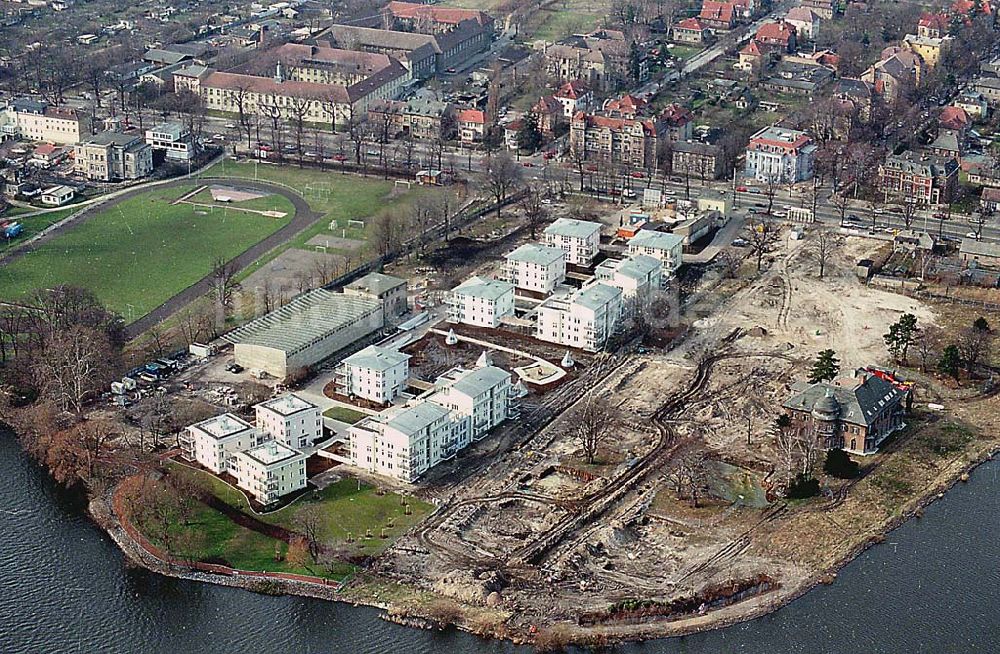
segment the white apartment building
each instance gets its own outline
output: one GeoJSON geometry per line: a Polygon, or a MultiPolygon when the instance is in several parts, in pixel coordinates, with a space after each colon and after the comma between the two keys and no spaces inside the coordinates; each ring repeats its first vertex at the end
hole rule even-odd
{"type": "Polygon", "coordinates": [[[293,394],[286,394],[255,405],[257,428],[271,438],[288,447],[299,449],[307,448],[322,439],[323,430],[320,411],[317,406],[293,394]]]}
{"type": "Polygon", "coordinates": [[[752,136],[746,149],[745,176],[766,182],[792,183],[812,179],[817,148],[811,137],[805,132],[770,126],[762,129],[752,136]]]}
{"type": "Polygon", "coordinates": [[[394,349],[372,345],[344,359],[337,370],[336,385],[339,392],[349,397],[356,397],[383,404],[390,403],[397,397],[404,387],[409,374],[408,362],[411,356],[394,349]]]}
{"type": "Polygon", "coordinates": [[[505,273],[506,279],[517,288],[547,295],[552,293],[558,285],[564,282],[566,274],[566,263],[565,252],[560,248],[530,243],[521,246],[506,256],[505,273]]]}
{"type": "Polygon", "coordinates": [[[503,317],[514,314],[514,285],[508,282],[473,276],[452,290],[448,300],[449,305],[448,316],[449,321],[477,326],[494,328],[498,327],[503,317]]]}
{"type": "Polygon", "coordinates": [[[391,408],[377,415],[364,419],[349,429],[351,463],[372,472],[411,482],[418,478],[433,466],[456,455],[458,451],[484,436],[491,429],[500,424],[510,416],[510,373],[495,366],[484,366],[470,370],[459,368],[452,369],[438,379],[434,388],[429,390],[408,406],[391,408]]]}
{"type": "Polygon", "coordinates": [[[634,255],[622,260],[606,259],[595,269],[597,281],[621,289],[623,306],[626,313],[632,313],[639,307],[645,306],[649,302],[653,292],[663,286],[663,265],[660,260],[646,255],[634,255]]]}
{"type": "Polygon", "coordinates": [[[425,394],[425,399],[451,409],[453,420],[456,424],[451,447],[445,446],[445,458],[483,437],[492,429],[508,418],[511,392],[510,373],[496,366],[487,366],[470,370],[454,367],[436,380],[436,389],[425,394]]]}
{"type": "Polygon", "coordinates": [[[45,142],[63,145],[73,145],[90,135],[91,121],[83,112],[71,107],[55,107],[43,102],[22,98],[11,100],[5,109],[0,110],[0,143],[7,137],[19,138],[32,141],[45,142]]]}
{"type": "Polygon", "coordinates": [[[645,255],[659,260],[663,265],[664,276],[673,276],[681,266],[683,259],[683,236],[650,230],[641,230],[628,241],[628,252],[629,256],[645,255]]]}
{"type": "Polygon", "coordinates": [[[259,445],[264,439],[254,426],[235,415],[226,413],[189,426],[180,438],[183,455],[189,460],[193,460],[216,474],[229,472],[231,459],[240,451],[259,445]]]}
{"type": "Polygon", "coordinates": [[[257,501],[264,505],[271,504],[284,496],[306,487],[306,456],[301,452],[275,441],[269,441],[247,450],[235,453],[232,463],[232,473],[236,478],[238,487],[250,493],[257,501]]]}
{"type": "Polygon", "coordinates": [[[570,294],[553,296],[539,305],[536,329],[536,337],[541,340],[593,352],[600,350],[614,333],[622,313],[622,290],[598,281],[570,294]]]}
{"type": "Polygon", "coordinates": [[[424,400],[410,406],[392,408],[375,416],[363,419],[349,429],[351,463],[370,472],[411,482],[418,478],[432,466],[444,459],[442,453],[451,442],[454,425],[450,418],[451,413],[446,407],[424,400]]]}
{"type": "Polygon", "coordinates": [[[597,254],[600,241],[601,224],[597,223],[565,218],[560,218],[547,227],[544,231],[544,239],[546,245],[562,249],[565,253],[567,263],[583,266],[589,265],[597,254]]]}

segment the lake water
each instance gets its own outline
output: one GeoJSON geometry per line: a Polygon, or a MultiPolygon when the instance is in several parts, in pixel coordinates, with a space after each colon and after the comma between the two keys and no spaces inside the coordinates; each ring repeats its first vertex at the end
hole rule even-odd
{"type": "MultiPolygon", "coordinates": [[[[63,653],[130,652],[184,654],[188,652],[314,654],[526,652],[530,651],[456,632],[441,634],[409,629],[380,620],[374,610],[302,598],[261,596],[234,589],[167,578],[126,567],[114,543],[84,517],[80,503],[53,485],[44,472],[25,457],[12,437],[0,435],[0,653],[63,653]]],[[[795,653],[822,654],[1000,652],[1000,518],[998,461],[979,467],[969,484],[961,484],[928,509],[924,518],[907,523],[843,570],[834,586],[818,588],[791,605],[767,617],[714,632],[627,646],[615,651],[626,653],[795,653]]]]}

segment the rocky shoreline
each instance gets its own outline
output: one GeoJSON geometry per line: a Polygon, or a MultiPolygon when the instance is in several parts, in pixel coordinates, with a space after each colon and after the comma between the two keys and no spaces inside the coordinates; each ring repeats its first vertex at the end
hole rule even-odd
{"type": "MultiPolygon", "coordinates": [[[[915,516],[919,517],[923,509],[960,481],[966,481],[973,470],[1000,452],[1000,445],[994,443],[990,448],[909,500],[904,510],[869,537],[855,544],[832,565],[794,586],[786,586],[705,613],[673,620],[661,619],[631,624],[602,625],[594,628],[570,627],[568,639],[577,644],[608,644],[679,636],[726,627],[758,618],[773,612],[800,598],[818,585],[832,583],[837,578],[837,572],[869,548],[884,541],[887,534],[915,516]]],[[[290,594],[375,608],[383,611],[380,618],[409,627],[440,631],[447,627],[430,616],[420,614],[419,610],[369,598],[343,597],[342,588],[291,580],[210,574],[165,562],[155,557],[134,541],[118,521],[111,504],[111,490],[91,498],[88,509],[93,520],[104,529],[131,563],[162,575],[270,594],[290,594]]],[[[484,637],[506,640],[516,644],[531,644],[534,640],[531,634],[508,630],[504,625],[486,633],[476,628],[459,612],[454,627],[484,637]]]]}

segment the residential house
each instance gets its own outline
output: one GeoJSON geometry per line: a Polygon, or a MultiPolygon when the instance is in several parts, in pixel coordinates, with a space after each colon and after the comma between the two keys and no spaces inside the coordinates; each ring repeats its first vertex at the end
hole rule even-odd
{"type": "Polygon", "coordinates": [[[817,147],[812,139],[805,132],[770,126],[760,130],[752,136],[746,149],[745,176],[762,181],[777,181],[781,183],[794,183],[812,178],[817,147]]]}
{"type": "Polygon", "coordinates": [[[682,20],[673,26],[672,33],[674,42],[696,45],[701,45],[707,42],[711,37],[711,28],[696,17],[682,20]]]}
{"type": "Polygon", "coordinates": [[[460,139],[463,144],[469,144],[480,142],[485,138],[487,121],[485,112],[477,109],[464,109],[457,112],[457,122],[460,139]]]}
{"type": "Polygon", "coordinates": [[[377,101],[369,105],[368,118],[375,131],[379,134],[386,127],[389,131],[389,136],[410,136],[417,140],[431,141],[448,140],[455,132],[456,125],[455,114],[451,104],[424,97],[413,97],[406,101],[387,100],[377,101]]]}
{"type": "Polygon", "coordinates": [[[663,124],[654,118],[638,119],[624,119],[586,113],[581,111],[576,114],[570,124],[570,150],[575,153],[581,153],[585,159],[612,162],[619,162],[639,168],[652,169],[656,164],[657,146],[659,138],[663,135],[663,124]]]}
{"type": "Polygon", "coordinates": [[[982,77],[974,82],[973,88],[975,92],[979,93],[987,102],[989,106],[994,106],[1000,103],[1000,78],[992,77],[982,77]]]}
{"type": "Polygon", "coordinates": [[[704,0],[699,14],[697,18],[705,27],[717,30],[731,30],[735,26],[737,19],[734,2],[722,2],[714,0],[704,0]]]}
{"type": "Polygon", "coordinates": [[[957,132],[964,138],[965,132],[972,125],[972,120],[970,116],[963,108],[955,106],[946,106],[938,116],[938,123],[939,127],[957,132]]]}
{"type": "Polygon", "coordinates": [[[985,97],[980,93],[976,91],[968,91],[960,94],[954,101],[953,106],[962,109],[971,118],[977,120],[985,119],[988,115],[988,104],[985,97]]]}
{"type": "Polygon", "coordinates": [[[563,109],[563,117],[568,123],[578,111],[585,111],[589,110],[593,101],[593,94],[585,83],[579,80],[574,80],[563,83],[557,90],[552,97],[562,105],[563,109]]]}
{"type": "Polygon", "coordinates": [[[408,360],[412,357],[396,349],[371,345],[344,359],[337,369],[335,379],[337,392],[348,397],[358,398],[381,404],[387,404],[396,399],[405,387],[409,374],[408,360]]]}
{"type": "MultiPolygon", "coordinates": [[[[572,37],[561,43],[546,47],[543,54],[547,73],[563,81],[582,80],[589,88],[607,91],[613,91],[630,79],[629,60],[629,44],[621,33],[603,31],[580,37],[572,37]]],[[[640,80],[645,76],[642,67],[639,74],[640,80]]]]}
{"type": "Polygon", "coordinates": [[[793,395],[784,402],[783,407],[792,419],[792,428],[807,437],[814,439],[822,449],[838,448],[854,454],[865,455],[874,453],[885,439],[903,426],[905,391],[888,381],[867,371],[860,371],[855,379],[843,384],[824,382],[813,384],[798,382],[792,385],[793,395]]]}
{"type": "Polygon", "coordinates": [[[601,223],[565,218],[560,218],[544,229],[544,241],[546,245],[562,250],[565,254],[565,261],[570,264],[581,266],[589,266],[597,254],[600,241],[601,223]]]}
{"type": "Polygon", "coordinates": [[[674,234],[644,229],[628,240],[628,255],[633,256],[647,256],[656,259],[662,263],[664,276],[674,276],[683,262],[683,237],[674,234]]]}
{"type": "Polygon", "coordinates": [[[60,147],[49,143],[43,143],[35,148],[32,152],[31,159],[28,161],[43,168],[47,168],[60,163],[66,159],[70,150],[64,147],[60,147]]]}
{"type": "Polygon", "coordinates": [[[784,18],[785,22],[790,24],[795,28],[798,39],[813,41],[818,34],[823,18],[810,7],[799,6],[792,9],[788,12],[784,18]]]}
{"type": "Polygon", "coordinates": [[[237,486],[250,494],[256,501],[265,506],[277,502],[280,498],[306,488],[306,454],[275,441],[267,441],[257,446],[236,453],[232,458],[230,473],[236,478],[237,486]]]}
{"type": "Polygon", "coordinates": [[[95,136],[87,138],[74,147],[74,170],[85,175],[88,179],[107,182],[139,179],[149,175],[153,170],[152,147],[144,141],[141,136],[111,132],[103,132],[95,136]]]}
{"type": "Polygon", "coordinates": [[[753,38],[758,44],[762,50],[770,50],[774,52],[789,53],[794,52],[797,47],[797,40],[796,27],[787,21],[772,22],[765,23],[759,27],[753,38]]]}
{"type": "Polygon", "coordinates": [[[692,138],[693,120],[693,115],[690,110],[676,103],[671,103],[664,108],[657,118],[658,123],[662,126],[662,136],[673,142],[690,140],[692,138]]]}
{"type": "Polygon", "coordinates": [[[989,267],[993,268],[1000,267],[1000,245],[967,237],[962,239],[959,250],[960,259],[968,264],[972,264],[981,267],[989,267]]]}
{"type": "Polygon", "coordinates": [[[926,151],[935,156],[942,157],[952,158],[960,161],[963,148],[964,131],[949,129],[939,129],[935,140],[927,146],[926,151]]]}
{"type": "Polygon", "coordinates": [[[618,98],[613,98],[606,101],[603,107],[603,112],[606,116],[618,118],[635,119],[647,115],[649,103],[645,100],[631,94],[626,94],[618,98]]]}
{"type": "Polygon", "coordinates": [[[63,205],[70,201],[74,196],[75,192],[73,188],[63,185],[58,185],[44,189],[40,196],[40,200],[43,205],[54,207],[63,205]]]}
{"type": "Polygon", "coordinates": [[[831,94],[833,99],[842,103],[848,103],[862,122],[868,122],[871,118],[874,99],[874,91],[871,84],[862,80],[853,78],[841,78],[834,84],[831,94]]]}
{"type": "MultiPolygon", "coordinates": [[[[866,82],[873,85],[876,94],[881,97],[887,102],[891,102],[918,86],[924,74],[924,63],[917,54],[909,50],[892,47],[883,51],[883,58],[871,66],[862,74],[861,79],[866,82]]],[[[1000,97],[1000,86],[998,86],[998,97],[1000,97]]]]}
{"type": "Polygon", "coordinates": [[[566,252],[559,247],[530,243],[521,246],[505,256],[505,279],[519,289],[547,295],[552,293],[566,279],[566,252]]]}
{"type": "Polygon", "coordinates": [[[514,314],[514,285],[505,281],[473,276],[451,290],[448,299],[448,321],[480,327],[498,328],[503,318],[514,314]]]}
{"type": "Polygon", "coordinates": [[[593,352],[601,350],[615,333],[622,315],[622,289],[599,282],[594,282],[572,293],[552,295],[537,307],[536,339],[593,352]]]}
{"type": "Polygon", "coordinates": [[[835,0],[800,0],[800,6],[811,9],[813,11],[823,19],[830,20],[834,18],[838,4],[835,4],[835,0]]]}
{"type": "Polygon", "coordinates": [[[980,198],[980,206],[983,211],[995,213],[1000,209],[1000,188],[989,187],[983,189],[980,198]]]}
{"type": "Polygon", "coordinates": [[[950,28],[948,15],[944,13],[935,13],[925,12],[919,17],[917,34],[921,37],[937,39],[947,36],[950,28]]]}
{"type": "Polygon", "coordinates": [[[879,188],[886,198],[893,198],[902,202],[912,202],[922,205],[937,204],[949,201],[957,185],[959,166],[954,158],[945,158],[922,154],[907,150],[898,155],[890,154],[879,167],[879,188]]]}
{"type": "Polygon", "coordinates": [[[562,104],[551,95],[547,96],[542,96],[531,108],[530,113],[535,116],[540,132],[547,137],[551,138],[559,131],[561,131],[566,123],[563,119],[564,113],[564,108],[562,104]]]}
{"type": "Polygon", "coordinates": [[[747,73],[752,78],[758,78],[769,66],[773,58],[773,53],[762,48],[756,40],[752,39],[738,52],[738,60],[734,67],[736,69],[747,73]]]}
{"type": "Polygon", "coordinates": [[[919,56],[929,70],[937,66],[944,54],[951,45],[954,40],[949,36],[938,38],[933,38],[910,34],[904,36],[903,44],[919,56]]]}

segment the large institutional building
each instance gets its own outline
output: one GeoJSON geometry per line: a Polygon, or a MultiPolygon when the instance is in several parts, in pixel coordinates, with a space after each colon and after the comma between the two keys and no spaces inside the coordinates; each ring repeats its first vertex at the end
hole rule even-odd
{"type": "Polygon", "coordinates": [[[805,132],[770,126],[762,129],[752,136],[746,149],[745,176],[762,181],[772,181],[782,183],[792,183],[811,179],[813,175],[817,147],[811,138],[805,132]]]}

